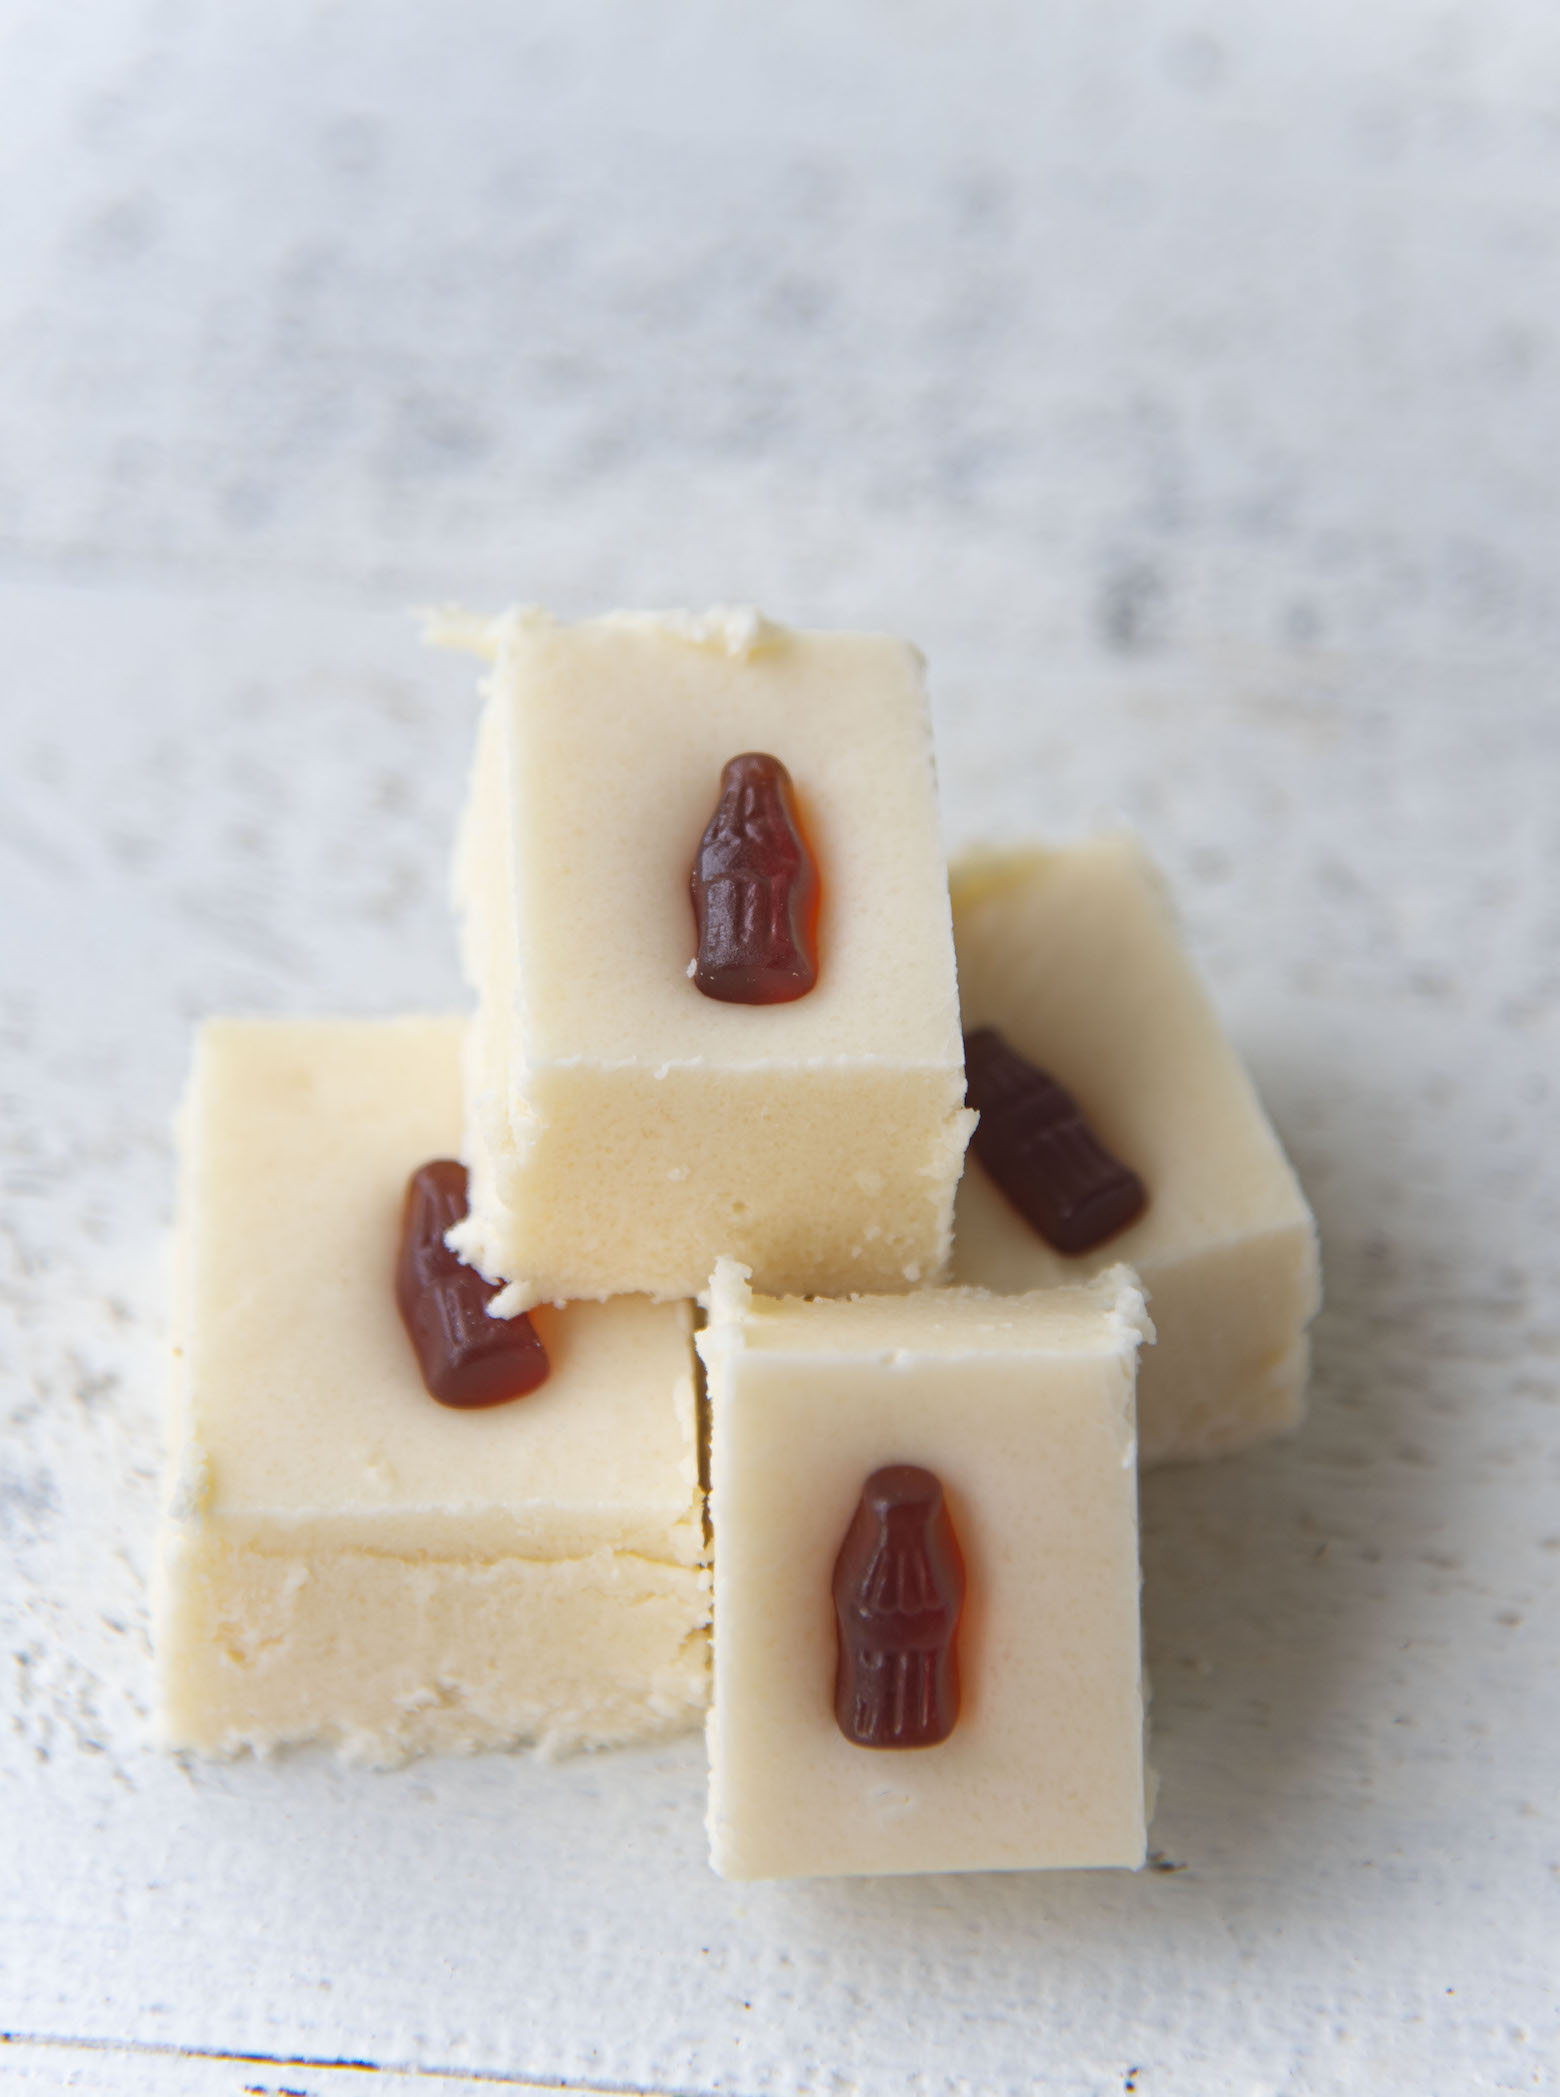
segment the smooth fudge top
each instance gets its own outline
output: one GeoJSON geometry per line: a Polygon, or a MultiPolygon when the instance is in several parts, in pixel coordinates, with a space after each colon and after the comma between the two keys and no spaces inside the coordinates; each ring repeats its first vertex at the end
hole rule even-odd
{"type": "Polygon", "coordinates": [[[480,984],[511,987],[515,1029],[527,1064],[700,1065],[746,1068],[813,1062],[961,1067],[962,1057],[928,708],[919,654],[894,637],[791,631],[751,613],[618,614],[570,625],[528,609],[485,622],[451,613],[433,622],[432,635],[489,657],[488,705],[456,871],[469,975],[480,984]],[[688,877],[730,760],[744,751],[770,752],[787,769],[819,873],[818,980],[806,995],[779,1006],[723,1005],[700,993],[690,971],[697,946],[688,877]]]}
{"type": "Polygon", "coordinates": [[[715,1576],[710,1828],[714,1868],[730,1877],[1141,1864],[1146,1814],[1137,1550],[1134,1379],[1139,1344],[1151,1335],[1135,1274],[1121,1265],[1082,1284],[1004,1299],[959,1289],[885,1299],[797,1302],[752,1295],[736,1263],[721,1262],[710,1289],[710,1322],[697,1341],[709,1371],[715,1576]],[[894,1534],[893,1502],[907,1511],[894,1534]]]}
{"type": "Polygon", "coordinates": [[[390,1021],[212,1020],[201,1030],[181,1122],[181,1206],[175,1399],[186,1468],[176,1499],[237,1535],[263,1528],[388,1548],[404,1537],[412,1549],[513,1550],[535,1557],[580,1555],[608,1543],[691,1564],[700,1557],[689,1308],[632,1297],[537,1314],[554,1369],[546,1385],[518,1404],[478,1413],[453,1413],[429,1399],[394,1302],[393,1275],[406,1176],[415,1165],[454,1146],[462,1124],[458,1018],[390,1021]]]}
{"type": "Polygon", "coordinates": [[[1311,1228],[1308,1207],[1260,1102],[1183,944],[1166,884],[1137,842],[1127,835],[1105,835],[1078,845],[971,856],[951,870],[964,1022],[972,1030],[990,1025],[1073,1093],[1101,1140],[1140,1175],[1150,1195],[1139,1219],[1080,1262],[1056,1253],[972,1170],[960,1190],[956,1278],[1003,1288],[1039,1287],[1124,1258],[1141,1267],[1265,1231],[1311,1228]]]}

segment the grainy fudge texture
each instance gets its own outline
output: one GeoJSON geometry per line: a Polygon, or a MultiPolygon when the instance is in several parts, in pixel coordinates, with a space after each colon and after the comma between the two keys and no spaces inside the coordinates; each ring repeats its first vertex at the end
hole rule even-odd
{"type": "Polygon", "coordinates": [[[722,1262],[711,1286],[709,1323],[698,1342],[709,1376],[716,1555],[714,1703],[709,1724],[711,1851],[716,1870],[733,1878],[1142,1864],[1146,1830],[1133,1387],[1138,1347],[1149,1330],[1135,1276],[1120,1267],[1087,1284],[1003,1299],[963,1289],[837,1302],[753,1297],[738,1267],[722,1262]],[[834,1715],[837,1653],[831,1574],[866,1478],[891,1462],[922,1466],[940,1478],[964,1559],[967,1594],[957,1648],[963,1700],[953,1733],[937,1746],[893,1750],[860,1746],[845,1738],[834,1715]]]}
{"type": "Polygon", "coordinates": [[[426,1395],[395,1305],[391,1283],[404,1186],[415,1166],[458,1149],[462,1118],[458,1019],[336,1023],[212,1022],[201,1032],[182,1120],[175,1375],[170,1424],[171,1501],[157,1598],[162,1719],[168,1743],[218,1753],[317,1738],[372,1760],[536,1741],[549,1750],[627,1741],[689,1727],[706,1704],[708,1602],[697,1473],[689,1306],[634,1298],[536,1314],[553,1373],[533,1396],[486,1412],[447,1411],[426,1395]]]}
{"type": "Polygon", "coordinates": [[[1311,1213],[1279,1142],[1185,950],[1162,879],[1132,840],[1112,835],[1077,846],[969,861],[951,880],[965,1029],[989,1025],[1071,1091],[1102,1142],[1145,1181],[1149,1204],[1139,1221],[1092,1253],[1072,1258],[1053,1251],[1007,1203],[972,1157],[958,1196],[955,1279],[1007,1293],[1072,1282],[1116,1261],[1129,1261],[1141,1275],[1158,1338],[1144,1362],[1137,1391],[1143,1461],[1219,1456],[1293,1427],[1302,1415],[1308,1367],[1307,1327],[1321,1301],[1318,1250],[1311,1213]]]}
{"type": "Polygon", "coordinates": [[[504,1308],[635,1291],[678,1297],[702,1288],[718,1255],[736,1255],[774,1291],[898,1290],[940,1278],[947,1260],[953,1198],[969,1128],[928,715],[918,656],[891,638],[788,632],[750,614],[616,615],[570,627],[532,612],[484,623],[447,618],[434,633],[478,648],[493,661],[456,874],[465,963],[480,1000],[467,1051],[467,1138],[472,1213],[455,1242],[486,1274],[511,1282],[504,1308]],[[719,1003],[696,988],[690,874],[728,759],[763,750],[786,765],[822,882],[817,986],[791,1003],[761,1006],[719,1003]]]}

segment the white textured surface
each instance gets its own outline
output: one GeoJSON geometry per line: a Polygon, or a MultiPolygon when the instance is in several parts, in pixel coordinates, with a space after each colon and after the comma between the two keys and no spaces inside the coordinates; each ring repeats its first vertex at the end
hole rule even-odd
{"type": "Polygon", "coordinates": [[[16,2],[0,14],[0,838],[4,1651],[10,1656],[0,1785],[0,2073],[19,2089],[344,2092],[374,2081],[308,2062],[374,2061],[387,2093],[535,2078],[704,2092],[1450,2092],[1554,2086],[1557,2069],[1560,1183],[1553,1130],[1560,1005],[1560,330],[1560,33],[1542,0],[1255,11],[1229,4],[649,6],[210,5],[16,2]],[[951,839],[1126,815],[1170,867],[1199,953],[1319,1208],[1328,1278],[1313,1420],[1295,1445],[1146,1483],[1147,1622],[1163,1783],[1157,1873],[733,1889],[706,1873],[699,1746],[549,1768],[498,1759],[365,1776],[312,1760],[187,1770],[142,1746],[168,1132],[192,1018],[212,1009],[389,1011],[458,994],[442,875],[472,717],[464,666],[418,655],[401,605],[460,593],[475,603],[759,602],[783,618],[907,629],[931,654],[951,839]]]}

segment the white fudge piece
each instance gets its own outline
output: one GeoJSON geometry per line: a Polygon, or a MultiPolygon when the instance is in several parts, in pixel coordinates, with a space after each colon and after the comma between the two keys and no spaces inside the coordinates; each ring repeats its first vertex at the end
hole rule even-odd
{"type": "Polygon", "coordinates": [[[948,1255],[953,1198],[969,1128],[928,715],[918,657],[906,644],[882,637],[793,633],[748,615],[614,616],[570,627],[526,611],[486,624],[450,619],[435,634],[486,651],[494,663],[455,874],[467,970],[480,996],[467,1057],[471,1214],[455,1242],[488,1276],[509,1280],[504,1308],[637,1291],[676,1297],[701,1289],[718,1255],[738,1255],[774,1291],[896,1290],[940,1278],[948,1255]],[[702,995],[689,977],[696,944],[689,875],[729,758],[757,748],[787,766],[821,875],[820,980],[804,998],[770,1006],[725,1004],[702,995]]]}
{"type": "Polygon", "coordinates": [[[1131,838],[1109,836],[1075,846],[971,861],[952,876],[960,984],[965,1029],[989,1025],[1069,1089],[1102,1142],[1144,1180],[1149,1199],[1141,1220],[1090,1254],[1072,1258],[1053,1251],[999,1193],[972,1155],[958,1198],[955,1279],[1007,1293],[1077,1280],[1112,1262],[1129,1261],[1143,1280],[1158,1338],[1142,1369],[1137,1396],[1144,1462],[1217,1456],[1293,1428],[1302,1416],[1308,1367],[1307,1325],[1320,1305],[1320,1275],[1314,1220],[1275,1134],[1187,954],[1162,879],[1131,838]]]}
{"type": "Polygon", "coordinates": [[[1131,1270],[1018,1299],[936,1289],[897,1299],[777,1300],[751,1296],[739,1268],[721,1262],[710,1290],[710,1320],[698,1342],[709,1376],[715,1557],[714,1701],[709,1723],[711,1852],[716,1871],[733,1878],[1108,1865],[1136,1867],[1145,1859],[1146,1813],[1133,1387],[1137,1347],[1150,1332],[1131,1270]],[[900,1461],[937,1473],[963,1553],[968,1591],[957,1648],[963,1701],[952,1735],[934,1747],[878,1750],[847,1741],[834,1719],[837,1636],[831,1589],[835,1561],[868,1476],[900,1461]]]}
{"type": "Polygon", "coordinates": [[[183,1117],[175,1372],[170,1425],[170,1500],[157,1596],[162,1724],[168,1744],[219,1753],[317,1738],[372,1760],[536,1741],[549,1750],[642,1738],[696,1723],[706,1704],[708,1602],[697,1469],[690,1306],[636,1298],[537,1314],[553,1373],[531,1397],[486,1411],[448,1411],[427,1396],[393,1299],[392,1278],[405,1180],[430,1157],[451,1155],[461,1132],[458,1019],[381,1022],[213,1022],[201,1032],[183,1117]]]}

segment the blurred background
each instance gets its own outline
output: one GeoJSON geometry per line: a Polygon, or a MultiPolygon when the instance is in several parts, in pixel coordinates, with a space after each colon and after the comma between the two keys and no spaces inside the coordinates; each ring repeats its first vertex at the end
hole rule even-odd
{"type": "Polygon", "coordinates": [[[385,2092],[554,2077],[596,2090],[1455,2090],[1551,2086],[1560,2049],[1552,1971],[1560,1898],[1555,1792],[1560,1173],[1552,1133],[1560,974],[1560,25],[1545,0],[1321,0],[1287,11],[1209,0],[798,1],[762,10],[695,0],[313,0],[0,0],[0,1523],[8,1682],[0,1759],[0,2083],[161,2091],[360,2087],[343,2059],[379,2065],[385,2092]],[[214,1009],[387,1011],[459,1002],[443,875],[474,714],[470,668],[420,649],[413,607],[447,599],[556,608],[756,602],[778,619],[903,630],[928,653],[950,843],[1133,822],[1171,872],[1194,948],[1318,1206],[1328,1275],[1312,1421],[1294,1446],[1145,1484],[1146,1618],[1164,1796],[1147,1877],[725,1890],[704,1871],[698,1746],[551,1771],[500,1761],[366,1778],[312,1762],[186,1770],[149,1750],[145,1580],[153,1549],[171,1116],[195,1020],[214,1009]]]}
{"type": "Polygon", "coordinates": [[[567,608],[761,590],[794,611],[1021,617],[1027,641],[1125,651],[1217,643],[1288,650],[1550,646],[1556,637],[1555,176],[1560,157],[1560,42],[1542,5],[1322,4],[1274,21],[1237,6],[800,5],[737,14],[716,5],[268,5],[108,0],[69,10],[9,0],[0,48],[4,399],[0,406],[0,529],[8,562],[368,591],[541,591],[567,608]]]}

